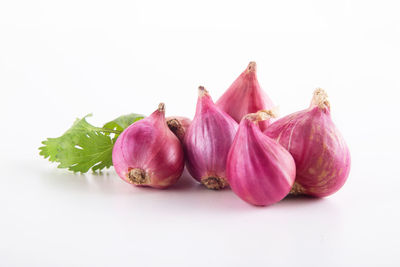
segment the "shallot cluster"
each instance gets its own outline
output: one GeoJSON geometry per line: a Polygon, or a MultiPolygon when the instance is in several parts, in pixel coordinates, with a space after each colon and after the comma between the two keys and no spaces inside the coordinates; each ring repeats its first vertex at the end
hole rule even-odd
{"type": "Polygon", "coordinates": [[[165,117],[165,106],[162,102],[150,116],[133,124],[123,131],[116,141],[112,155],[114,168],[123,180],[137,186],[146,186],[156,188],[165,188],[174,184],[180,177],[185,166],[192,177],[206,188],[216,190],[230,188],[239,198],[253,205],[266,206],[278,202],[290,194],[323,197],[333,194],[343,186],[349,174],[350,168],[350,153],[345,141],[331,119],[330,106],[326,92],[320,88],[315,90],[309,107],[305,109],[275,120],[274,104],[260,86],[256,74],[257,68],[255,62],[250,62],[247,67],[219,99],[214,103],[208,91],[202,85],[198,89],[198,98],[193,120],[181,116],[165,117]]]}

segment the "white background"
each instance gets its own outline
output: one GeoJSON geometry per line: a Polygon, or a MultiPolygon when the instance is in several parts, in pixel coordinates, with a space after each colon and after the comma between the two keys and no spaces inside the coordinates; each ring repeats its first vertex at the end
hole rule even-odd
{"type": "Polygon", "coordinates": [[[2,0],[0,4],[0,165],[0,266],[294,266],[399,266],[400,238],[399,110],[400,70],[400,7],[398,1],[176,1],[30,1],[2,0]],[[39,157],[37,149],[45,138],[59,136],[72,124],[75,118],[93,112],[90,122],[99,125],[120,115],[132,112],[150,114],[161,100],[166,103],[167,115],[194,116],[198,85],[204,85],[216,100],[244,69],[250,60],[257,61],[259,82],[280,109],[281,116],[307,107],[315,87],[325,88],[330,97],[333,118],[346,139],[352,153],[352,167],[349,179],[341,191],[325,199],[286,199],[270,207],[256,208],[242,201],[229,190],[220,192],[208,191],[195,183],[186,173],[173,188],[166,190],[137,189],[123,182],[112,169],[99,174],[74,175],[39,157]]]}

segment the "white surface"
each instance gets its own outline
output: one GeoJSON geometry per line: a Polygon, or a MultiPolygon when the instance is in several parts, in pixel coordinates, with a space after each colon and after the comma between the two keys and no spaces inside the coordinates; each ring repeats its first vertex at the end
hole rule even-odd
{"type": "Polygon", "coordinates": [[[399,190],[400,186],[399,161],[399,137],[400,7],[397,1],[198,1],[0,1],[0,140],[1,144],[0,215],[0,266],[293,266],[399,266],[400,237],[399,190]],[[246,66],[249,60],[257,60],[259,81],[284,115],[307,106],[314,88],[318,86],[325,88],[330,96],[333,118],[345,137],[352,152],[352,168],[349,179],[341,191],[325,199],[288,199],[267,208],[257,208],[244,203],[229,190],[218,192],[208,191],[197,185],[186,174],[173,189],[165,190],[137,189],[121,181],[112,169],[101,174],[74,175],[39,157],[37,149],[44,138],[60,136],[75,119],[93,111],[91,122],[98,125],[122,114],[133,112],[149,114],[161,100],[166,103],[168,114],[193,116],[198,84],[205,85],[216,100],[246,66]]]}

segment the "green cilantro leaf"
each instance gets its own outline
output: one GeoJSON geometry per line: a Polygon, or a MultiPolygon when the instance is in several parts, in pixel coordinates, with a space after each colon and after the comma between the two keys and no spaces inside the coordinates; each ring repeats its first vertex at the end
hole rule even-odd
{"type": "Polygon", "coordinates": [[[59,162],[58,168],[66,168],[71,171],[84,173],[92,169],[92,171],[101,170],[112,166],[112,149],[116,140],[120,133],[132,123],[145,117],[142,115],[132,114],[121,116],[116,119],[105,124],[103,128],[99,128],[89,124],[85,119],[92,115],[90,114],[82,118],[75,121],[71,128],[66,131],[63,135],[57,138],[49,138],[41,143],[45,145],[39,148],[40,152],[39,154],[53,162],[59,162]]]}
{"type": "MultiPolygon", "coordinates": [[[[130,113],[132,114],[123,115],[105,124],[104,124],[103,128],[122,132],[122,131],[135,122],[144,118],[144,116],[140,114],[130,113]]],[[[118,136],[117,133],[114,137],[114,142],[118,136]]],[[[108,135],[111,133],[106,133],[104,134],[108,135]]]]}

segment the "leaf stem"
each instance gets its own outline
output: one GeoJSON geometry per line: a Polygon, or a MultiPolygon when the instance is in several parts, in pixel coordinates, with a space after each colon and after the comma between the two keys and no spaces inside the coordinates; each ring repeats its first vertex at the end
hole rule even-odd
{"type": "Polygon", "coordinates": [[[115,130],[104,128],[95,127],[96,130],[99,131],[104,132],[117,134],[121,134],[123,132],[121,131],[115,130]]]}

